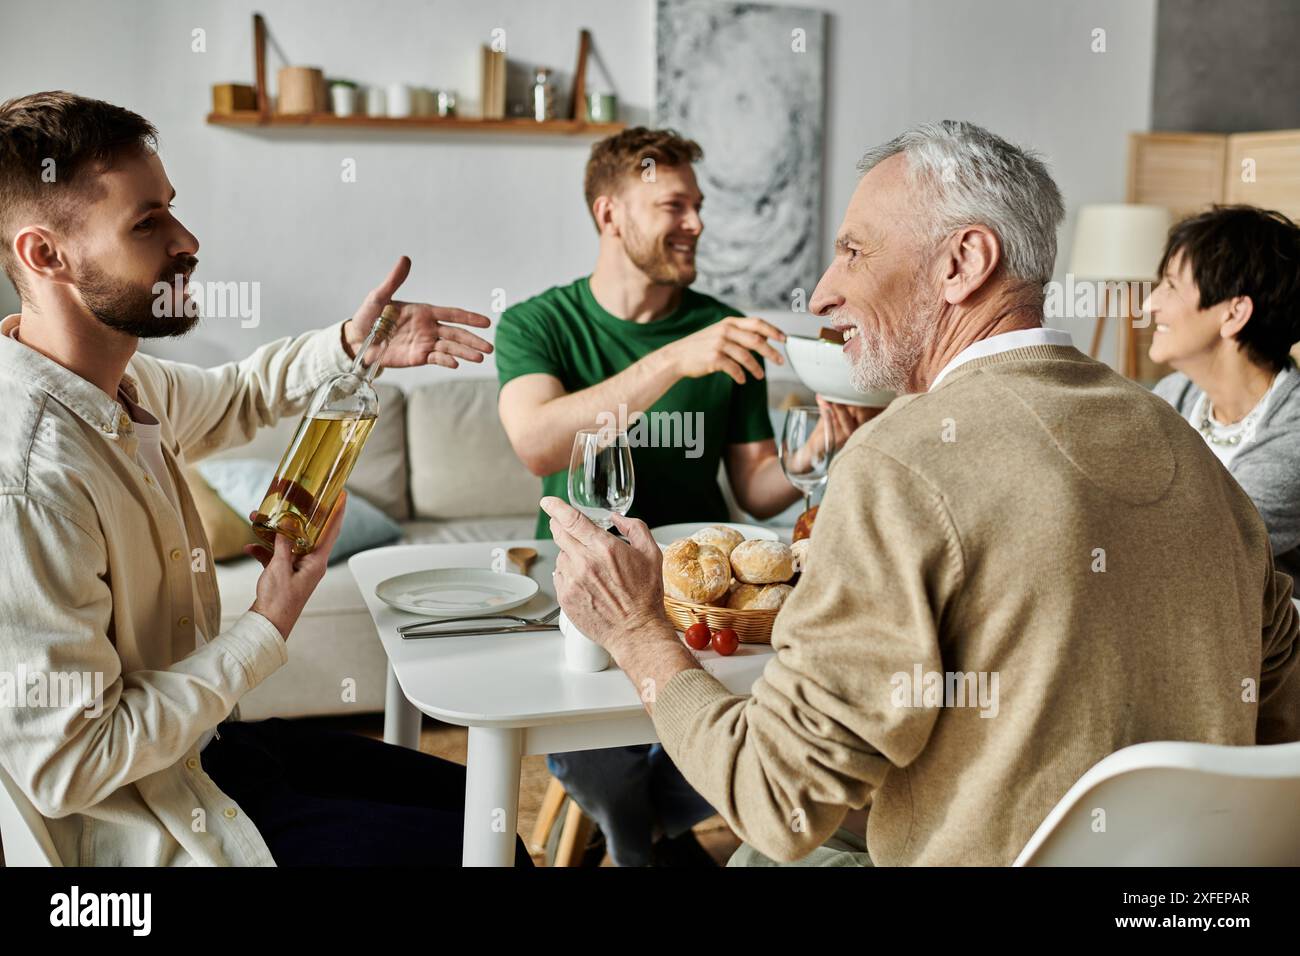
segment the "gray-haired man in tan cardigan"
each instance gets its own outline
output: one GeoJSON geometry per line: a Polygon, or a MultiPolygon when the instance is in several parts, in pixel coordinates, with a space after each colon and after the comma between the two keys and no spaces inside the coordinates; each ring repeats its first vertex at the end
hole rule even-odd
{"type": "Polygon", "coordinates": [[[812,538],[808,569],[778,616],[771,639],[776,653],[749,698],[733,695],[701,668],[662,616],[659,552],[641,522],[619,520],[626,541],[607,535],[558,499],[543,499],[561,553],[556,578],[560,602],[577,626],[606,647],[634,685],[657,689],[647,706],[666,749],[689,780],[748,844],[733,861],[839,864],[1009,864],[1060,797],[1091,765],[1124,746],[1150,740],[1190,740],[1237,746],[1300,738],[1300,654],[1290,578],[1274,569],[1266,529],[1248,497],[1172,407],[1072,347],[1066,334],[1042,327],[1043,286],[1051,277],[1062,198],[1038,159],[969,123],[921,126],[870,152],[836,240],[836,255],[813,296],[813,310],[844,330],[856,386],[908,393],[856,433],[837,457],[812,538]],[[848,812],[871,805],[864,838],[842,827],[848,812]],[[933,697],[929,690],[954,687],[956,674],[972,696],[933,697]]]}

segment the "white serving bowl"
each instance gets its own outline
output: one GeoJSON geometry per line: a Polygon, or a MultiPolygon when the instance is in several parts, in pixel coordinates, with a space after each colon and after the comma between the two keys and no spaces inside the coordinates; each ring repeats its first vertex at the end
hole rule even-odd
{"type": "Polygon", "coordinates": [[[660,526],[650,529],[653,539],[663,548],[677,541],[690,536],[703,529],[719,525],[738,531],[747,539],[780,540],[780,535],[773,529],[756,525],[727,522],[687,522],[660,526]]]}
{"type": "Polygon", "coordinates": [[[896,395],[890,391],[859,392],[850,383],[850,365],[841,345],[820,339],[789,334],[784,344],[791,368],[805,386],[824,398],[835,403],[864,407],[883,407],[889,404],[896,395]]]}

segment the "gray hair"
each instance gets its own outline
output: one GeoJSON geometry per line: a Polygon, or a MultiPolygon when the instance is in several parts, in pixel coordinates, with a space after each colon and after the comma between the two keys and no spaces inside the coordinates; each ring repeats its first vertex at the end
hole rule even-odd
{"type": "Polygon", "coordinates": [[[921,216],[928,221],[927,239],[937,242],[959,228],[976,224],[987,226],[998,236],[1008,276],[1042,287],[1051,279],[1057,250],[1056,231],[1065,214],[1060,192],[1039,155],[1013,145],[985,129],[968,122],[947,120],[913,127],[887,143],[869,150],[858,164],[859,173],[865,174],[882,161],[902,152],[906,157],[908,183],[925,187],[936,199],[921,216]]]}

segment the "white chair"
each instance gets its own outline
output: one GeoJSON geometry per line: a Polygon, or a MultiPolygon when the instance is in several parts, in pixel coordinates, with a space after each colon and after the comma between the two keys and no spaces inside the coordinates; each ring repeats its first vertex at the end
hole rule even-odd
{"type": "Polygon", "coordinates": [[[1013,865],[1017,866],[1300,866],[1300,743],[1238,747],[1185,742],[1150,742],[1127,747],[1103,759],[1080,778],[1042,822],[1013,865]]]}
{"type": "Polygon", "coordinates": [[[43,818],[2,766],[0,766],[0,843],[3,847],[4,861],[6,867],[29,866],[61,866],[43,818]]]}

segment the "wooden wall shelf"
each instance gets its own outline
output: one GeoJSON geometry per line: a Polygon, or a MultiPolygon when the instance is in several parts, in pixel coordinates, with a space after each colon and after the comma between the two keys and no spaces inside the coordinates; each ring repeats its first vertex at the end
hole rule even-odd
{"type": "Polygon", "coordinates": [[[265,18],[256,12],[253,16],[253,36],[256,109],[207,114],[206,122],[211,125],[257,130],[295,129],[348,130],[405,130],[415,132],[471,132],[504,134],[602,137],[615,134],[626,128],[624,123],[590,123],[581,118],[584,114],[586,65],[591,43],[590,31],[581,30],[573,91],[571,118],[540,121],[525,117],[500,118],[423,116],[413,117],[385,117],[361,115],[342,117],[326,112],[303,114],[277,114],[272,112],[272,100],[268,89],[266,63],[267,31],[265,18]]]}
{"type": "Polygon", "coordinates": [[[540,122],[527,118],[485,119],[477,117],[443,117],[431,116],[409,117],[336,116],[330,113],[320,113],[293,115],[267,115],[255,110],[230,113],[210,113],[207,117],[207,124],[245,128],[284,129],[321,128],[347,130],[401,130],[435,132],[477,132],[534,135],[588,136],[601,137],[618,133],[626,127],[624,123],[591,123],[570,119],[559,119],[540,122]]]}

